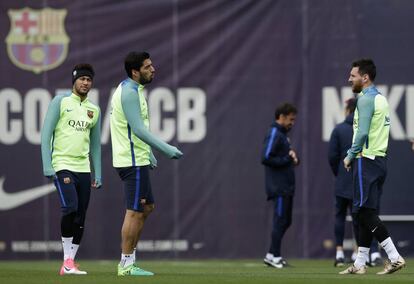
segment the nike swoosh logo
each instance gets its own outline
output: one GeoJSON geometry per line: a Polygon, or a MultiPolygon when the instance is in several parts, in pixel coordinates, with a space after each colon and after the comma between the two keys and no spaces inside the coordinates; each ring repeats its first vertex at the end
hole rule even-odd
{"type": "Polygon", "coordinates": [[[40,186],[29,189],[23,190],[18,192],[8,193],[4,190],[4,186],[3,186],[5,178],[0,176],[0,211],[10,210],[32,201],[48,194],[55,190],[54,185],[50,184],[40,186]]]}
{"type": "Polygon", "coordinates": [[[72,268],[69,268],[65,266],[64,265],[64,269],[69,272],[71,269],[72,268]]]}
{"type": "Polygon", "coordinates": [[[67,112],[69,112],[73,111],[73,109],[66,109],[67,112]]]}

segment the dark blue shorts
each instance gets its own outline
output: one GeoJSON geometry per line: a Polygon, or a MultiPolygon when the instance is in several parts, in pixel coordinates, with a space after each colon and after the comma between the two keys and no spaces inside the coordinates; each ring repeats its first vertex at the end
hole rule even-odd
{"type": "Polygon", "coordinates": [[[56,173],[57,177],[54,181],[56,188],[58,192],[61,204],[62,213],[65,215],[76,212],[75,222],[78,224],[83,225],[85,220],[87,210],[90,198],[91,184],[91,177],[90,173],[80,173],[74,172],[67,170],[61,170],[56,173]]]}
{"type": "Polygon", "coordinates": [[[154,202],[149,175],[149,166],[143,166],[139,167],[135,166],[136,167],[116,168],[116,169],[120,177],[124,184],[125,201],[127,209],[136,211],[143,212],[143,208],[145,204],[154,204],[154,202]]]}
{"type": "Polygon", "coordinates": [[[354,188],[353,197],[353,213],[357,213],[361,207],[369,208],[379,210],[381,195],[387,172],[386,165],[386,157],[377,157],[373,160],[364,157],[360,158],[354,159],[352,167],[354,188]]]}

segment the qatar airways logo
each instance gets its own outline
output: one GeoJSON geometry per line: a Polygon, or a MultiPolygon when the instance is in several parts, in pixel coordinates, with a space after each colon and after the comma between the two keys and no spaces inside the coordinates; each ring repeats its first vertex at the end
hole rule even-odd
{"type": "MultiPolygon", "coordinates": [[[[386,118],[385,124],[390,126],[390,137],[395,140],[406,140],[414,138],[414,85],[376,85],[377,88],[380,93],[386,97],[389,105],[389,117],[386,118]]],[[[345,101],[353,96],[351,87],[339,87],[327,86],[322,88],[322,141],[329,141],[332,131],[336,124],[341,123],[345,118],[344,110],[345,106],[345,101]]]]}
{"type": "Polygon", "coordinates": [[[84,132],[88,131],[88,130],[90,123],[86,121],[83,121],[69,120],[68,123],[69,126],[73,128],[77,131],[82,132],[84,132]]]}

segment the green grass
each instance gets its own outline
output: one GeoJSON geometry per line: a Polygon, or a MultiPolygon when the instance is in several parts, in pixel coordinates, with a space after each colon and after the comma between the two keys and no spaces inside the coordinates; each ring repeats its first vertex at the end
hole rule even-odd
{"type": "Polygon", "coordinates": [[[143,261],[138,264],[143,268],[153,272],[157,275],[150,277],[120,277],[116,276],[117,261],[80,261],[81,268],[89,272],[87,276],[58,276],[58,271],[62,262],[54,261],[0,261],[0,283],[4,284],[27,283],[33,284],[64,283],[88,284],[93,283],[105,284],[122,283],[152,283],[161,284],[165,283],[174,284],[206,284],[233,283],[237,284],[252,283],[262,284],[269,283],[319,283],[348,283],[352,284],[365,283],[414,283],[414,265],[410,266],[410,263],[414,263],[414,259],[407,259],[407,267],[395,274],[382,276],[375,275],[381,268],[369,268],[367,275],[338,275],[340,268],[334,268],[331,260],[291,260],[292,268],[278,269],[266,267],[259,260],[211,260],[189,261],[143,261]]]}

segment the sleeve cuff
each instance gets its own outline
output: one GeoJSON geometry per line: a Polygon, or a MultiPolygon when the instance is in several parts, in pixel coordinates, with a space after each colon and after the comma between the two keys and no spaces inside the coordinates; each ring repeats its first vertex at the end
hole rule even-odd
{"type": "Polygon", "coordinates": [[[349,151],[348,152],[347,159],[351,161],[356,157],[356,154],[349,151]]]}

